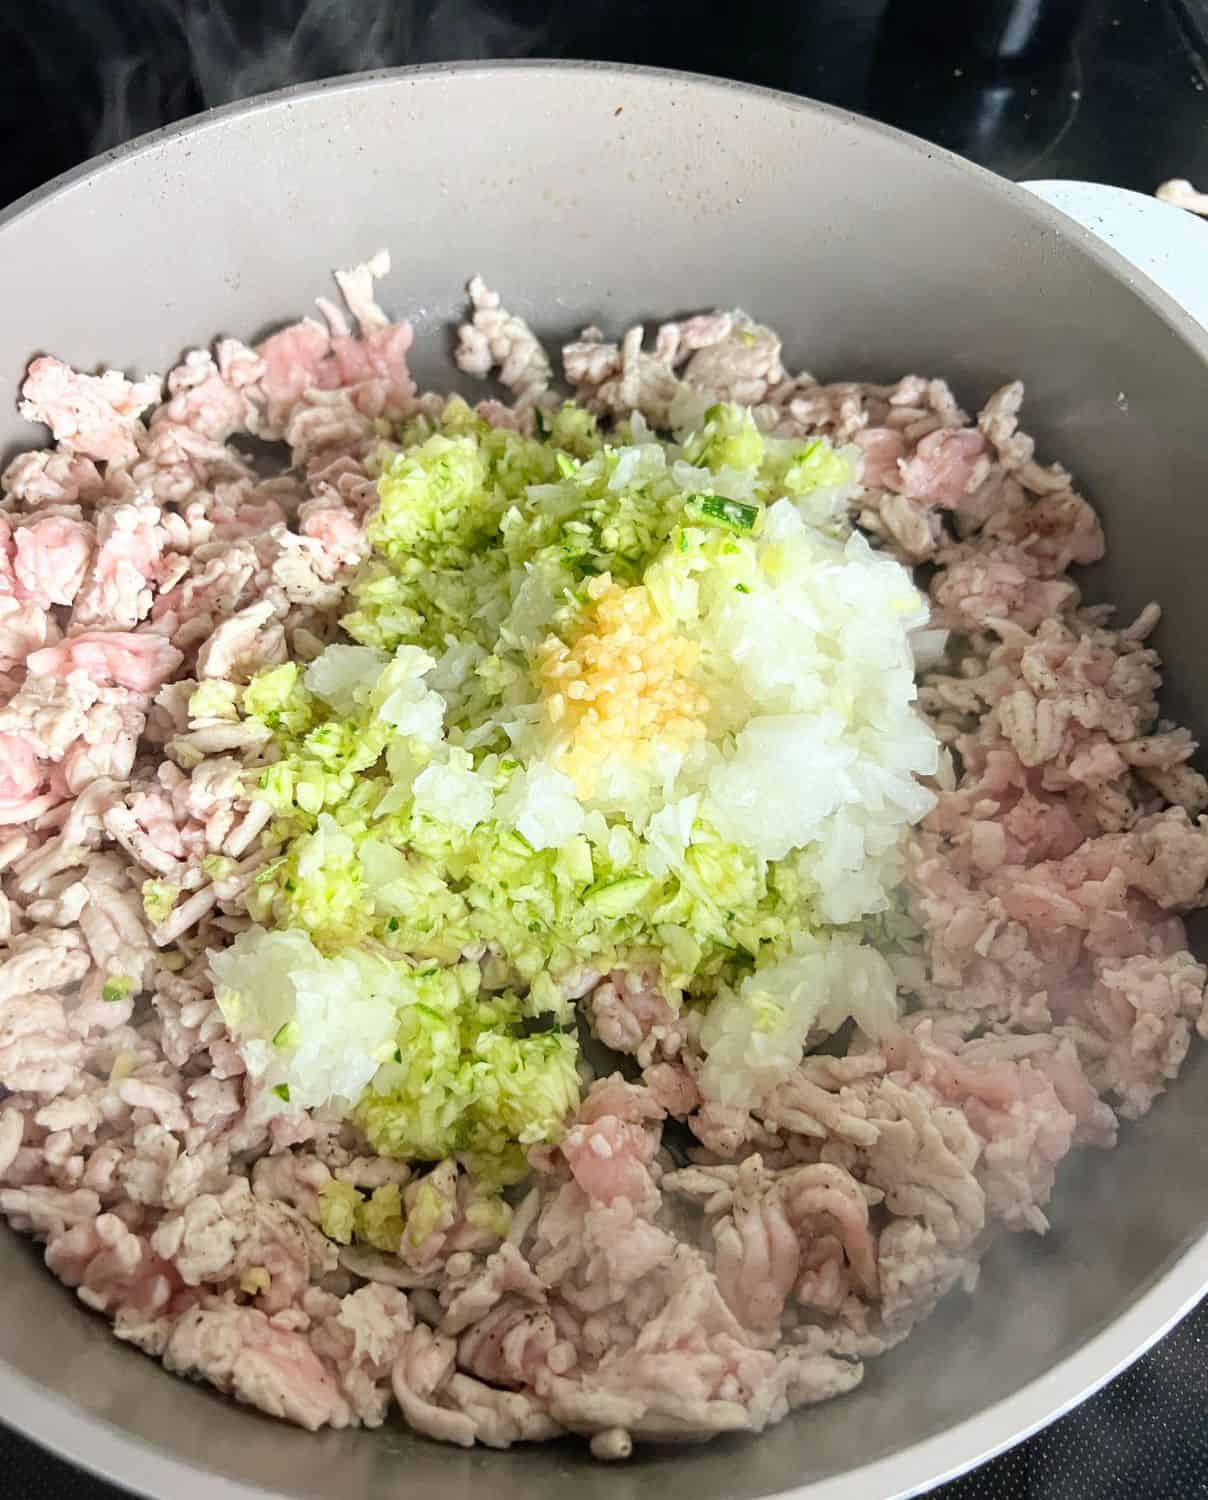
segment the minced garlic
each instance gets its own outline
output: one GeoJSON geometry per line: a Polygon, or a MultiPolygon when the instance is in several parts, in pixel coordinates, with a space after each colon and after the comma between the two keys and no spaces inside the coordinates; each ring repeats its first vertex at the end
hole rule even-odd
{"type": "Polygon", "coordinates": [[[572,777],[582,795],[590,795],[600,764],[614,755],[642,761],[656,740],[678,750],[705,736],[706,695],[692,678],[699,654],[696,644],[676,637],[673,628],[657,614],[649,589],[643,586],[623,587],[603,573],[587,586],[591,607],[586,626],[570,646],[553,636],[539,648],[539,669],[547,720],[561,743],[558,766],[572,777]]]}

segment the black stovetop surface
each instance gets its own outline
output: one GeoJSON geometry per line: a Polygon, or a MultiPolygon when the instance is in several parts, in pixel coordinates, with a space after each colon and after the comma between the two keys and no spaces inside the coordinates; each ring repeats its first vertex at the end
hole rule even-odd
{"type": "Polygon", "coordinates": [[[710,0],[405,0],[37,0],[37,4],[0,6],[0,35],[8,65],[0,105],[0,204],[12,199],[101,148],[212,105],[294,82],[395,64],[492,57],[598,58],[680,68],[746,80],[804,94],[889,121],[1016,178],[1075,177],[1108,181],[1147,192],[1168,177],[1208,172],[1208,0],[710,0]]]}
{"type": "MultiPolygon", "coordinates": [[[[1146,192],[1168,177],[1187,177],[1208,188],[1208,0],[640,0],[367,0],[42,0],[23,6],[0,0],[0,40],[7,65],[0,100],[0,204],[7,203],[104,147],[213,105],[293,82],[393,64],[491,57],[586,57],[682,68],[766,84],[832,102],[894,123],[1017,179],[1057,177],[1104,181],[1146,192]]],[[[938,1492],[932,1500],[1172,1500],[1208,1494],[1208,1309],[1206,1302],[1148,1355],[1099,1395],[1025,1444],[938,1492]]],[[[119,1493],[0,1428],[0,1494],[7,1500],[118,1500],[119,1493]]]]}

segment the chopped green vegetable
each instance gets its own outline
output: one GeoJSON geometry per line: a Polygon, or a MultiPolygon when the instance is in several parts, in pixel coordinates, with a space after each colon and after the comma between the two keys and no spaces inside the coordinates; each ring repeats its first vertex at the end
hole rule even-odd
{"type": "Polygon", "coordinates": [[[339,1244],[347,1245],[352,1242],[357,1213],[363,1202],[361,1194],[350,1184],[334,1178],[324,1185],[319,1194],[320,1228],[327,1237],[339,1244]]]}
{"type": "Polygon", "coordinates": [[[501,1197],[491,1196],[471,1202],[466,1210],[466,1220],[474,1227],[488,1231],[502,1239],[507,1236],[511,1221],[511,1211],[508,1205],[501,1197]]]}
{"type": "Polygon", "coordinates": [[[233,721],[238,720],[238,706],[240,691],[236,684],[218,680],[208,680],[199,684],[190,697],[187,711],[191,721],[208,720],[233,721]]]}
{"type": "Polygon", "coordinates": [[[686,440],[684,447],[686,459],[694,465],[704,465],[716,473],[723,469],[742,470],[759,470],[764,462],[767,442],[756,426],[749,409],[732,403],[717,403],[706,410],[704,426],[686,440]]]}
{"type": "Polygon", "coordinates": [[[586,892],[584,900],[588,906],[602,915],[611,918],[621,917],[633,911],[653,889],[655,882],[650,877],[633,876],[593,887],[586,892]]]}
{"type": "Polygon", "coordinates": [[[684,510],[694,520],[723,527],[736,532],[752,532],[759,516],[759,507],[712,494],[692,494],[685,497],[684,510]]]}
{"type": "Polygon", "coordinates": [[[404,1217],[400,1189],[397,1184],[389,1183],[376,1188],[368,1201],[358,1207],[356,1217],[356,1237],[376,1249],[393,1254],[398,1252],[404,1229],[404,1217]]]}
{"type": "Polygon", "coordinates": [[[407,1221],[405,1232],[409,1243],[412,1247],[419,1248],[438,1227],[446,1216],[449,1206],[446,1198],[435,1188],[430,1180],[426,1178],[419,1183],[412,1209],[407,1221]]]}
{"type": "MultiPolygon", "coordinates": [[[[934,774],[937,744],[915,712],[909,632],[927,613],[906,572],[845,525],[856,472],[853,450],[763,435],[747,409],[719,402],[689,432],[669,413],[678,441],[655,437],[637,416],[603,438],[593,415],[572,404],[534,415],[537,437],[488,425],[457,397],[437,417],[416,416],[377,458],[379,505],[366,522],[371,553],[350,587],[346,634],[303,668],[292,663],[262,671],[232,699],[200,698],[209,716],[234,710],[257,724],[266,759],[245,784],[272,816],[265,837],[279,853],[258,870],[245,899],[255,926],[210,960],[221,1010],[241,1049],[253,1048],[263,1086],[300,1109],[335,1108],[358,1125],[378,1153],[424,1162],[455,1159],[495,1187],[520,1179],[528,1146],[556,1142],[580,1095],[570,982],[634,962],[657,961],[666,992],[742,1020],[746,1001],[726,1009],[728,995],[752,996],[745,1043],[798,1035],[802,1007],[773,1013],[743,981],[789,958],[796,934],[823,932],[881,911],[901,874],[903,833],[931,804],[915,776],[934,774]]],[[[406,1192],[345,1201],[346,1233],[382,1247],[430,1234],[451,1208],[426,1181],[406,1192]]],[[[143,893],[166,917],[180,892],[150,881],[143,893]]],[[[231,873],[222,855],[204,863],[212,880],[231,873]]]]}
{"type": "Polygon", "coordinates": [[[143,882],[141,889],[143,907],[149,921],[156,925],[164,923],[172,910],[180,893],[180,887],[174,884],[153,879],[149,879],[143,882]]]}
{"type": "Polygon", "coordinates": [[[512,1181],[524,1168],[515,1146],[557,1139],[563,1122],[579,1098],[574,1039],[557,1032],[519,1033],[527,1009],[515,995],[480,995],[480,969],[472,963],[413,979],[417,1002],[400,1008],[395,1061],[385,1062],[357,1107],[356,1119],[377,1151],[405,1159],[438,1160],[457,1153],[469,1158],[484,1181],[512,1181]]]}
{"type": "Polygon", "coordinates": [[[112,976],[104,983],[101,993],[102,1000],[106,1002],[117,1002],[128,998],[134,989],[134,980],[127,976],[112,976]]]}
{"type": "Polygon", "coordinates": [[[273,1036],[272,1041],[273,1046],[279,1048],[288,1048],[298,1046],[302,1038],[301,1028],[295,1019],[282,1024],[273,1036]]]}
{"type": "Polygon", "coordinates": [[[854,476],[854,467],[850,458],[834,449],[824,440],[819,438],[807,443],[787,467],[784,474],[784,482],[787,493],[794,496],[802,496],[819,487],[840,486],[850,483],[854,476]]]}
{"type": "Polygon", "coordinates": [[[298,712],[302,705],[295,695],[300,675],[298,665],[291,662],[260,672],[243,691],[243,713],[274,724],[278,722],[282,713],[289,711],[292,721],[288,727],[297,729],[300,725],[298,712]]]}

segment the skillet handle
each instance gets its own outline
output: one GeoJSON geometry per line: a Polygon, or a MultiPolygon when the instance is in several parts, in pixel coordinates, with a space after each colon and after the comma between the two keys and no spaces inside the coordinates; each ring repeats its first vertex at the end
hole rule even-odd
{"type": "Polygon", "coordinates": [[[1020,184],[1115,249],[1208,329],[1208,223],[1186,211],[1140,193],[1103,184],[1074,181],[1048,180],[1020,184]]]}

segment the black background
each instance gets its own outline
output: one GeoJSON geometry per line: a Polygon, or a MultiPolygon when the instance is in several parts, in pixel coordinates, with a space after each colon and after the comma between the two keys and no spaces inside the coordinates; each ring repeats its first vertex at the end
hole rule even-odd
{"type": "MultiPolygon", "coordinates": [[[[1093,179],[1148,192],[1167,177],[1187,177],[1208,189],[1208,0],[749,0],[581,0],[561,5],[529,0],[42,0],[28,6],[0,0],[0,48],[5,74],[0,96],[0,204],[10,201],[99,150],[199,110],[289,83],[393,64],[485,57],[587,57],[683,68],[767,84],[846,106],[908,129],[1012,177],[1093,179]]],[[[1208,1494],[1208,1313],[1206,1302],[1139,1363],[1078,1410],[984,1468],[936,1492],[932,1500],[1164,1500],[1208,1494]]],[[[119,1500],[116,1492],[0,1428],[0,1495],[6,1500],[119,1500]]]]}

